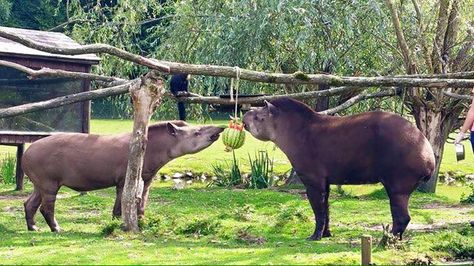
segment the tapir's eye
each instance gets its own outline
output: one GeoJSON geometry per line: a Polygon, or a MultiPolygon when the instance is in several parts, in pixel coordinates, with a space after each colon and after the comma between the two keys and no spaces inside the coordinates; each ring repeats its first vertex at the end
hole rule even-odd
{"type": "Polygon", "coordinates": [[[200,131],[196,131],[194,134],[194,136],[200,136],[201,134],[201,132],[200,131]]]}

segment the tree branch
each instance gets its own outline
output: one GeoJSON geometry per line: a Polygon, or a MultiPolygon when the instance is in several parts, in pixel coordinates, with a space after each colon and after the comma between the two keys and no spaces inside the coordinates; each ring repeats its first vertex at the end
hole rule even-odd
{"type": "Polygon", "coordinates": [[[0,60],[0,66],[12,68],[18,70],[27,74],[29,79],[35,79],[43,77],[66,78],[74,79],[97,80],[103,81],[108,83],[112,82],[116,85],[124,84],[124,83],[128,82],[127,80],[113,77],[87,73],[79,72],[73,72],[56,69],[43,68],[39,70],[35,70],[24,66],[19,64],[8,61],[0,60]]]}
{"type": "Polygon", "coordinates": [[[0,109],[0,118],[10,117],[33,112],[41,110],[50,109],[66,105],[89,100],[100,98],[128,93],[131,85],[137,82],[137,78],[124,84],[118,86],[90,91],[64,96],[59,97],[44,101],[26,104],[21,105],[7,108],[0,109]]]}
{"type": "Polygon", "coordinates": [[[442,56],[443,42],[445,37],[448,20],[448,16],[449,0],[440,0],[438,15],[437,25],[436,29],[436,33],[433,45],[432,56],[433,69],[435,73],[440,73],[442,69],[443,61],[442,56]]]}
{"type": "Polygon", "coordinates": [[[467,100],[471,101],[473,98],[473,96],[469,95],[463,95],[447,91],[442,92],[447,96],[455,99],[462,100],[467,100]]]}
{"type": "MultiPolygon", "coordinates": [[[[268,95],[264,96],[252,97],[239,98],[238,102],[241,104],[252,104],[263,103],[265,100],[268,101],[287,97],[295,99],[300,99],[313,98],[324,97],[333,95],[337,95],[349,90],[354,89],[351,87],[338,87],[332,88],[326,90],[295,93],[286,94],[278,95],[268,95]]],[[[194,103],[217,104],[228,105],[235,104],[235,101],[230,100],[230,98],[222,98],[215,96],[183,96],[179,97],[174,97],[178,102],[194,103]]]]}
{"type": "Polygon", "coordinates": [[[63,30],[68,26],[71,24],[73,24],[85,22],[92,22],[92,20],[86,19],[85,19],[73,18],[75,19],[71,19],[52,28],[51,28],[46,31],[55,32],[59,32],[63,30]]]}
{"type": "Polygon", "coordinates": [[[415,9],[417,20],[418,20],[418,24],[419,38],[417,38],[421,45],[424,59],[429,72],[433,72],[433,68],[431,59],[427,43],[426,42],[427,38],[426,37],[426,32],[423,26],[423,16],[419,5],[418,0],[412,0],[413,5],[415,9]]]}
{"type": "Polygon", "coordinates": [[[410,51],[407,43],[404,36],[400,21],[398,15],[398,13],[392,1],[393,0],[386,0],[387,5],[390,11],[391,15],[392,22],[394,27],[397,38],[398,45],[402,53],[406,69],[408,74],[412,74],[416,73],[416,65],[414,61],[412,60],[410,51]]]}
{"type": "Polygon", "coordinates": [[[426,78],[447,79],[470,79],[474,78],[474,71],[468,71],[464,72],[457,72],[442,74],[423,74],[403,75],[398,75],[392,77],[403,78],[426,78]]]}
{"type": "Polygon", "coordinates": [[[351,98],[342,104],[333,108],[322,111],[318,113],[323,114],[324,114],[328,115],[337,113],[348,108],[361,101],[366,100],[372,98],[380,98],[389,97],[397,95],[397,91],[396,88],[391,88],[379,92],[373,93],[362,93],[351,98]]]}
{"type": "Polygon", "coordinates": [[[31,48],[45,52],[56,54],[73,55],[100,53],[105,53],[116,56],[125,60],[149,67],[149,68],[159,70],[166,73],[169,73],[169,68],[168,66],[153,59],[146,58],[123,50],[110,45],[104,44],[99,44],[85,45],[78,47],[71,48],[61,47],[56,47],[42,44],[9,32],[7,29],[0,29],[0,37],[8,39],[24,45],[31,48]]]}

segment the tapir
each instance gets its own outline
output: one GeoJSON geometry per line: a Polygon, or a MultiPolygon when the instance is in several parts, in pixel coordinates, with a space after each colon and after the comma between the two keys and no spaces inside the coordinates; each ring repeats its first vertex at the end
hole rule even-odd
{"type": "Polygon", "coordinates": [[[420,182],[428,180],[433,174],[435,167],[435,158],[431,145],[421,132],[410,122],[398,115],[387,112],[376,111],[341,117],[318,114],[305,104],[289,98],[284,98],[266,102],[263,107],[250,109],[243,117],[244,128],[261,141],[272,141],[284,152],[306,188],[307,196],[315,216],[315,231],[307,240],[319,240],[323,237],[331,236],[329,225],[328,200],[330,184],[367,184],[382,183],[389,197],[393,224],[391,232],[401,238],[410,220],[408,205],[411,193],[416,189],[420,182]]]}
{"type": "MultiPolygon", "coordinates": [[[[25,152],[22,159],[22,166],[25,173],[30,179],[34,186],[34,190],[24,204],[26,221],[28,230],[37,230],[34,217],[38,207],[53,233],[61,230],[54,216],[56,196],[60,187],[65,186],[78,191],[89,191],[116,186],[116,197],[112,215],[118,218],[121,214],[121,201],[126,172],[131,134],[109,135],[99,135],[76,133],[58,133],[34,142],[25,152]]],[[[182,121],[166,121],[149,126],[148,133],[148,141],[144,159],[142,178],[144,182],[143,195],[137,211],[139,216],[143,216],[151,182],[158,170],[171,160],[186,154],[196,153],[206,148],[218,139],[223,129],[215,126],[191,126],[182,121]]]]}

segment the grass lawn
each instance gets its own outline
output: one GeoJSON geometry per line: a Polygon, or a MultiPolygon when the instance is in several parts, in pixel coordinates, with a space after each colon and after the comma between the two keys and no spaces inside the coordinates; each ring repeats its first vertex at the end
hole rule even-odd
{"type": "MultiPolygon", "coordinates": [[[[216,188],[206,188],[201,184],[196,184],[186,189],[177,191],[170,188],[170,184],[157,181],[153,186],[143,233],[134,237],[117,231],[107,236],[102,233],[106,225],[111,225],[111,211],[115,194],[113,189],[92,192],[84,196],[68,189],[61,189],[57,203],[56,216],[64,231],[58,234],[50,232],[39,212],[36,218],[41,232],[26,232],[22,203],[31,186],[23,193],[12,192],[12,186],[0,185],[0,264],[178,264],[358,264],[360,260],[360,235],[370,234],[375,238],[374,247],[381,236],[381,224],[391,222],[388,200],[384,191],[379,185],[356,186],[344,186],[346,193],[342,195],[333,191],[330,199],[331,219],[333,237],[317,242],[309,242],[304,239],[312,233],[313,225],[309,203],[299,194],[274,190],[231,190],[216,188]]],[[[466,222],[474,217],[474,206],[457,205],[461,192],[467,192],[466,188],[439,186],[437,196],[417,193],[412,197],[411,206],[412,222],[400,247],[387,249],[375,248],[372,258],[376,264],[402,264],[428,256],[439,262],[454,256],[449,250],[451,246],[462,243],[458,250],[474,253],[474,230],[466,222]]]]}
{"type": "MultiPolygon", "coordinates": [[[[360,264],[360,235],[370,234],[375,238],[374,247],[382,235],[381,224],[391,222],[390,210],[387,197],[381,185],[344,186],[344,193],[339,193],[333,188],[330,199],[331,224],[333,236],[318,242],[309,242],[304,239],[311,234],[314,228],[312,214],[309,204],[303,197],[299,188],[284,188],[261,190],[250,190],[210,188],[198,182],[183,190],[172,190],[169,182],[156,181],[153,185],[142,234],[134,236],[115,231],[108,235],[103,231],[114,231],[111,215],[115,193],[113,188],[91,192],[84,196],[67,188],[62,188],[56,205],[56,218],[64,231],[58,234],[50,233],[42,216],[38,213],[36,219],[41,232],[26,232],[22,202],[31,191],[31,184],[27,183],[25,192],[13,192],[13,185],[0,184],[0,264],[248,264],[360,264]]],[[[467,187],[439,185],[436,196],[417,192],[413,195],[410,206],[412,219],[402,243],[389,249],[375,248],[373,252],[373,262],[377,264],[404,264],[429,257],[438,263],[451,259],[474,258],[474,230],[467,222],[474,219],[474,205],[459,205],[461,194],[470,192],[467,187]]],[[[219,141],[201,153],[182,157],[168,164],[161,172],[168,173],[189,169],[195,172],[210,172],[212,163],[231,158],[231,154],[224,152],[223,144],[219,141]]],[[[246,163],[248,155],[262,149],[268,150],[275,159],[277,172],[282,173],[290,168],[284,155],[270,143],[259,142],[247,134],[246,146],[236,152],[240,160],[246,163]]],[[[470,174],[474,172],[474,160],[470,146],[466,145],[466,160],[456,164],[452,145],[447,145],[442,170],[460,170],[470,174]]],[[[93,133],[106,134],[131,131],[132,121],[103,120],[93,120],[91,127],[93,133]]],[[[2,147],[0,152],[10,151],[2,147]]]]}

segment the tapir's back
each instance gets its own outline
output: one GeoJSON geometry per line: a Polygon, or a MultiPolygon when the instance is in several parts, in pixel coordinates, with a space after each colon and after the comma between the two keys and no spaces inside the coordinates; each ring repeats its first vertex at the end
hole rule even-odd
{"type": "Polygon", "coordinates": [[[428,141],[414,125],[399,115],[393,113],[376,111],[349,116],[329,118],[324,125],[316,123],[313,127],[312,139],[314,140],[312,150],[320,163],[313,164],[320,168],[325,168],[334,183],[372,183],[379,182],[387,173],[403,175],[407,173],[420,177],[430,176],[434,168],[435,161],[433,151],[428,141]]]}
{"type": "Polygon", "coordinates": [[[89,187],[95,189],[114,185],[117,181],[125,172],[129,139],[128,135],[104,136],[76,133],[62,133],[53,135],[35,142],[27,149],[23,157],[22,164],[25,174],[29,176],[33,183],[52,182],[56,182],[81,191],[82,183],[87,182],[89,187]]]}

